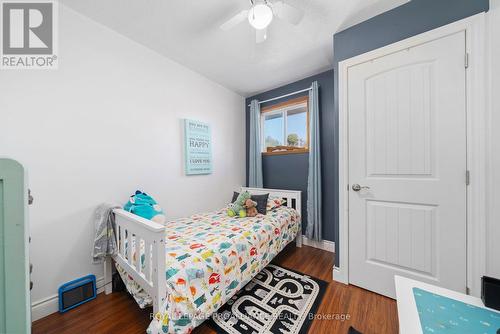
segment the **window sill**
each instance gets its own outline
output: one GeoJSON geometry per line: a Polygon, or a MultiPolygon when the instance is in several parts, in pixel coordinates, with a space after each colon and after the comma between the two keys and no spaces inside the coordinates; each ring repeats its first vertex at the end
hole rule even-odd
{"type": "Polygon", "coordinates": [[[286,150],[281,151],[269,152],[262,152],[263,157],[264,156],[281,155],[298,154],[302,154],[309,153],[309,150],[307,149],[298,149],[296,150],[292,150],[284,151],[286,150]]]}

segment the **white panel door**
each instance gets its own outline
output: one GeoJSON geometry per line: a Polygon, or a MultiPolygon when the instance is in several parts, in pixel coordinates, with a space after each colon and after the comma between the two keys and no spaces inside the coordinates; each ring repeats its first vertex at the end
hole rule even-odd
{"type": "Polygon", "coordinates": [[[395,298],[394,274],[465,292],[466,286],[466,76],[464,62],[465,52],[465,32],[452,35],[351,67],[348,71],[349,142],[349,283],[395,298]]]}

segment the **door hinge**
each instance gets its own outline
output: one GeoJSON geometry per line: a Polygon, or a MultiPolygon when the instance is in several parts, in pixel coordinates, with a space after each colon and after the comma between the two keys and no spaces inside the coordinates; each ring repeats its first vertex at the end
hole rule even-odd
{"type": "Polygon", "coordinates": [[[464,63],[466,70],[469,66],[469,53],[466,53],[465,56],[464,63]]]}
{"type": "Polygon", "coordinates": [[[470,185],[470,172],[468,169],[466,172],[465,181],[466,179],[466,184],[467,186],[470,185]]]}

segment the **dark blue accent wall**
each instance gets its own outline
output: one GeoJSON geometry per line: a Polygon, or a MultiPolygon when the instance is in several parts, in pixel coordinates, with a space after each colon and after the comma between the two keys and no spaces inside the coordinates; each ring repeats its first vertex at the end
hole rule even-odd
{"type": "MultiPolygon", "coordinates": [[[[337,71],[339,61],[347,59],[416,35],[482,12],[489,10],[489,0],[413,0],[408,3],[345,30],[334,35],[334,87],[335,91],[334,108],[334,124],[331,130],[334,134],[334,155],[338,158],[338,80],[337,71]]],[[[339,255],[338,224],[338,214],[334,218],[336,254],[339,255]]],[[[338,190],[338,160],[335,160],[334,172],[335,178],[333,185],[338,190]]],[[[338,191],[336,191],[332,202],[335,212],[338,212],[338,191]]]]}
{"type": "MultiPolygon", "coordinates": [[[[312,81],[318,81],[319,87],[319,98],[321,133],[320,133],[322,161],[323,220],[323,239],[332,241],[335,239],[334,228],[334,218],[336,214],[334,210],[335,191],[334,184],[335,177],[334,170],[336,159],[334,145],[334,102],[333,71],[331,70],[257,95],[246,99],[246,144],[248,157],[249,137],[249,110],[248,105],[252,99],[265,100],[310,87],[312,81]]],[[[298,190],[302,190],[302,204],[303,230],[305,231],[307,220],[306,208],[307,194],[308,154],[291,154],[283,155],[263,156],[263,169],[264,187],[268,188],[298,190]]],[[[289,99],[307,95],[307,92],[264,104],[262,107],[282,102],[289,99]]],[[[248,183],[248,158],[247,160],[247,185],[248,183]]]]}
{"type": "MultiPolygon", "coordinates": [[[[334,35],[334,69],[249,98],[246,101],[246,106],[254,98],[264,100],[285,94],[308,87],[312,81],[317,80],[320,85],[320,100],[323,183],[323,223],[324,239],[334,241],[336,246],[336,254],[339,254],[338,225],[338,79],[337,74],[338,62],[445,25],[472,15],[489,10],[489,0],[413,0],[408,3],[338,33],[334,35]]],[[[264,186],[269,188],[296,189],[303,191],[303,207],[305,209],[307,184],[307,154],[268,156],[263,157],[264,186]]],[[[246,137],[246,146],[248,151],[249,110],[247,106],[246,137]]],[[[304,210],[303,215],[303,225],[306,226],[306,214],[304,210]]],[[[247,183],[248,181],[248,160],[247,162],[247,183]]],[[[285,99],[271,102],[278,103],[285,99]]]]}

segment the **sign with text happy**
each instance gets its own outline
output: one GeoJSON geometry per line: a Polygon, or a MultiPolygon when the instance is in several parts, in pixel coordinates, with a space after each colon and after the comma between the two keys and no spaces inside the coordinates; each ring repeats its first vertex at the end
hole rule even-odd
{"type": "Polygon", "coordinates": [[[197,121],[185,119],[184,122],[185,144],[185,171],[187,175],[212,174],[212,154],[211,131],[209,125],[197,121]]]}

